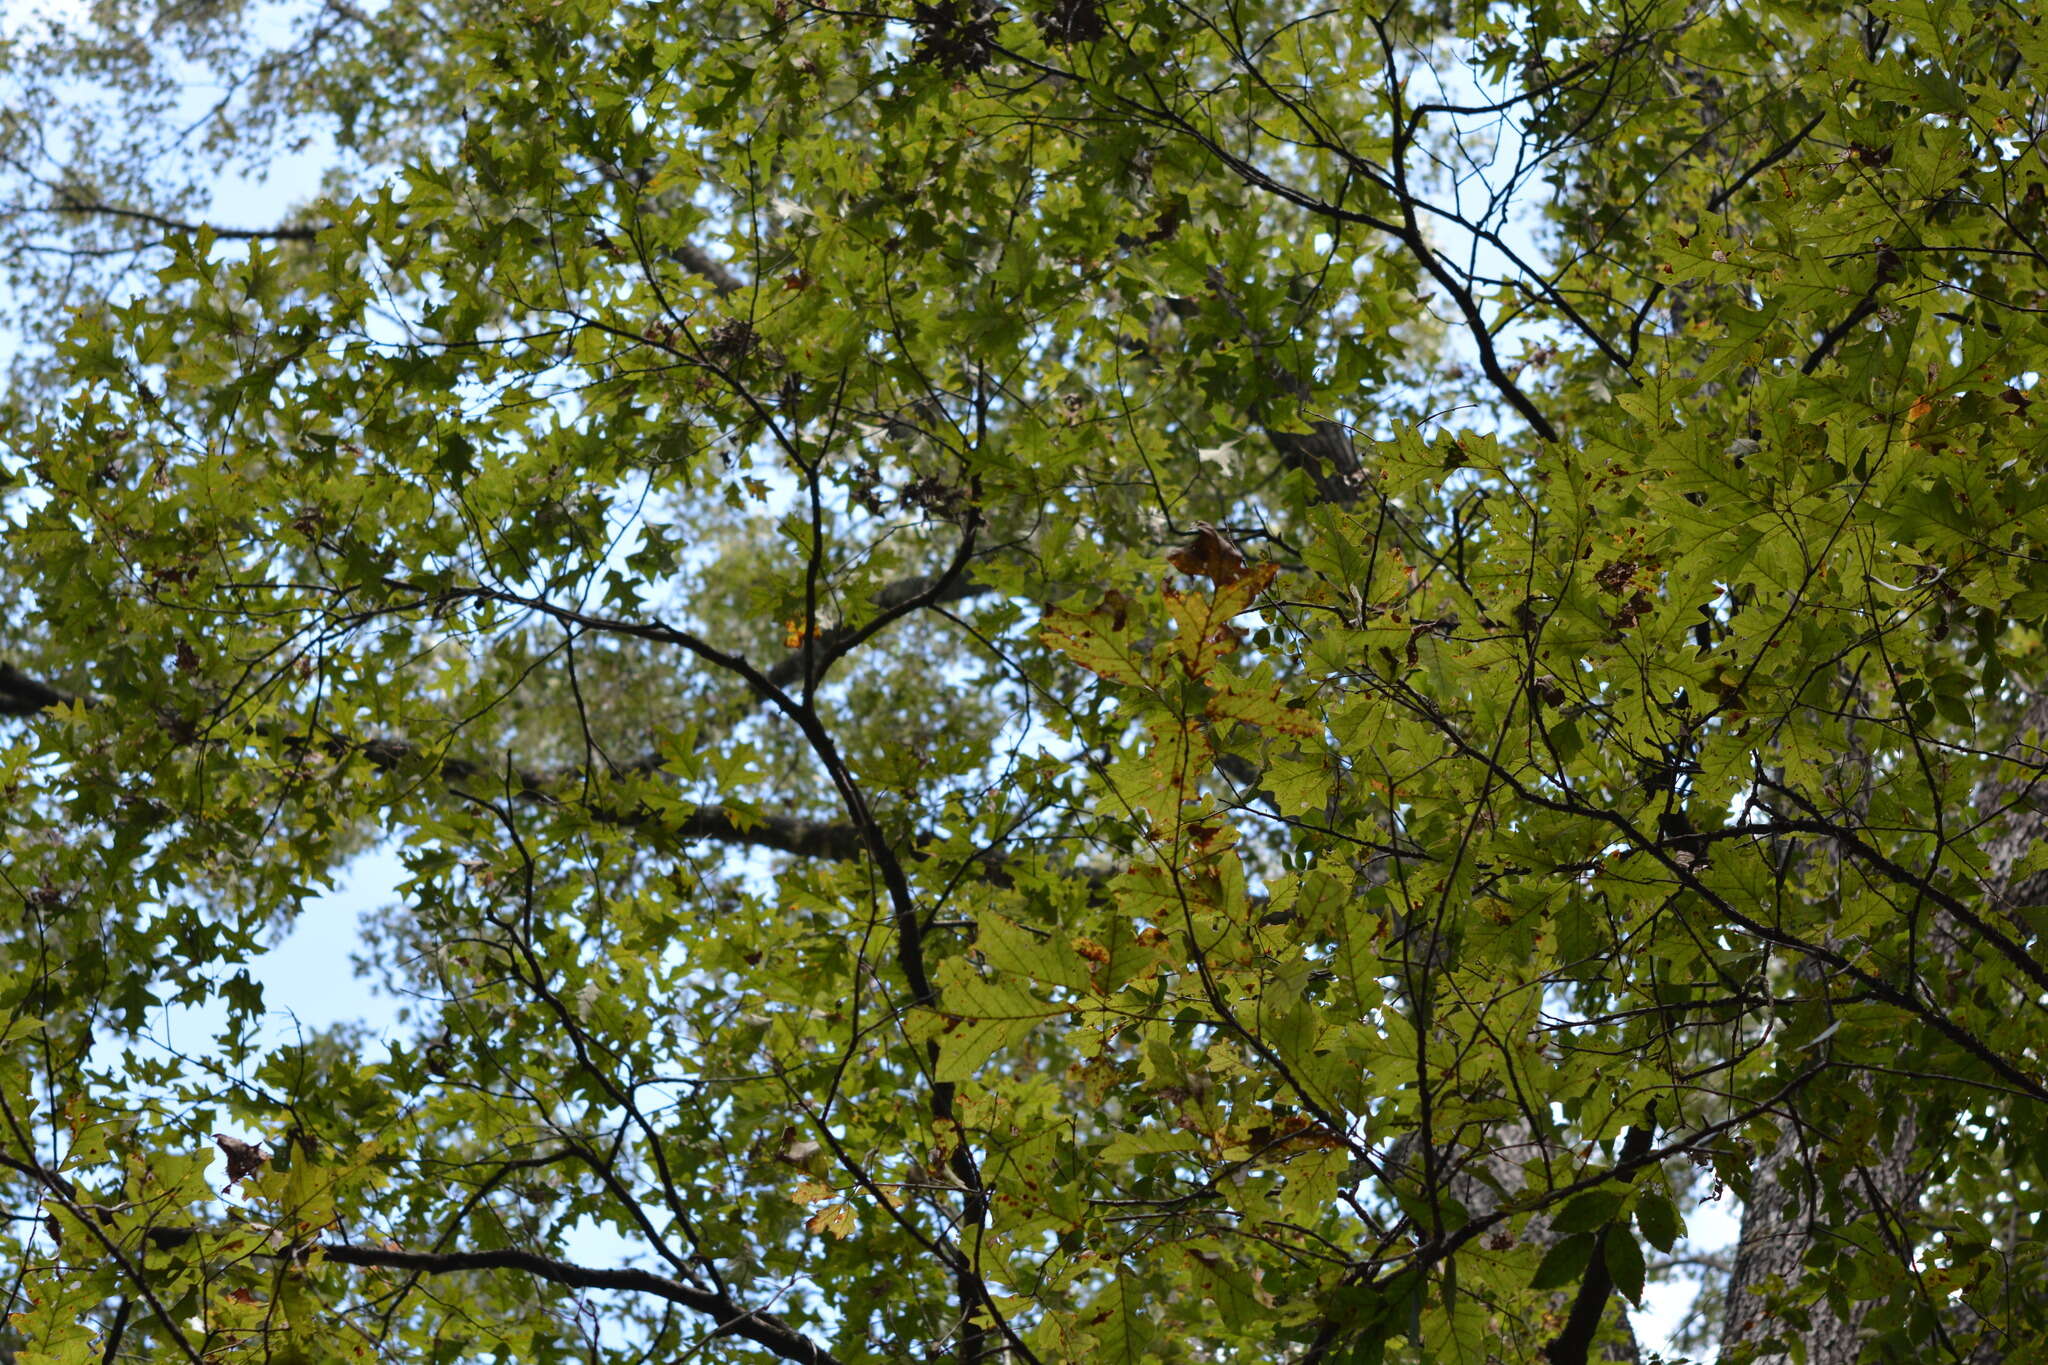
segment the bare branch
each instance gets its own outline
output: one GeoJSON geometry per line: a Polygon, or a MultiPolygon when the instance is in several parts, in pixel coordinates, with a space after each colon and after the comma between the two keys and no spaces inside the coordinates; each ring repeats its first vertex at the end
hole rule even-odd
{"type": "Polygon", "coordinates": [[[641,1268],[591,1268],[531,1252],[513,1249],[477,1251],[421,1252],[340,1243],[319,1244],[319,1255],[333,1263],[361,1267],[403,1269],[426,1274],[484,1270],[511,1270],[572,1288],[616,1290],[659,1297],[715,1319],[712,1336],[736,1336],[756,1343],[783,1359],[805,1365],[840,1365],[831,1352],[773,1314],[742,1308],[727,1295],[694,1287],[641,1268]]]}
{"type": "MultiPolygon", "coordinates": [[[[218,240],[310,242],[331,225],[321,223],[255,228],[238,228],[192,222],[120,205],[62,198],[49,211],[68,215],[108,217],[139,222],[169,232],[197,233],[206,229],[218,240]]],[[[727,295],[745,288],[744,282],[720,261],[698,246],[687,244],[672,249],[675,260],[710,282],[716,294],[727,295]]]]}
{"type": "Polygon", "coordinates": [[[26,717],[74,701],[74,697],[40,680],[23,673],[8,662],[0,661],[0,716],[26,717]]]}
{"type": "Polygon", "coordinates": [[[251,229],[223,227],[174,219],[148,211],[110,204],[74,200],[66,198],[53,205],[53,211],[60,214],[109,217],[137,221],[171,232],[197,233],[204,229],[220,240],[257,240],[312,241],[327,225],[281,225],[276,227],[251,229]]]}

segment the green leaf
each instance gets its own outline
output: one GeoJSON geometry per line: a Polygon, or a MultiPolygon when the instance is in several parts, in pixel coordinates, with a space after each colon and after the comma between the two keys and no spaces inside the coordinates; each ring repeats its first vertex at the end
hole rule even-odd
{"type": "Polygon", "coordinates": [[[1583,742],[1576,722],[1571,719],[1564,719],[1551,726],[1547,736],[1549,745],[1555,752],[1559,761],[1568,763],[1577,757],[1583,749],[1583,742]]]}
{"type": "Polygon", "coordinates": [[[1592,1189],[1575,1196],[1550,1220],[1553,1232],[1568,1234],[1596,1231],[1608,1225],[1620,1211],[1627,1197],[1625,1192],[1607,1189],[1592,1189]]]}
{"type": "Polygon", "coordinates": [[[1659,1251],[1668,1253],[1685,1228],[1675,1207],[1669,1199],[1654,1190],[1645,1189],[1638,1192],[1635,1198],[1635,1214],[1636,1222],[1646,1240],[1659,1251]]]}
{"type": "Polygon", "coordinates": [[[1565,1237],[1550,1246],[1538,1265],[1530,1282],[1531,1287],[1537,1289],[1557,1289],[1576,1284],[1582,1278],[1595,1250],[1597,1238],[1593,1233],[1580,1233],[1565,1237]]]}
{"type": "Polygon", "coordinates": [[[1645,1262],[1641,1249],[1624,1223],[1609,1226],[1601,1236],[1605,1264],[1616,1288],[1634,1304],[1640,1308],[1645,1280],[1645,1262]]]}

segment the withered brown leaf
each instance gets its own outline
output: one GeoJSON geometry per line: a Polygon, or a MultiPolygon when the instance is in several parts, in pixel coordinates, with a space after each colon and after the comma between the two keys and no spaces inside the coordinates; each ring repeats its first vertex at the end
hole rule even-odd
{"type": "Polygon", "coordinates": [[[1196,522],[1196,534],[1187,546],[1169,553],[1168,561],[1174,568],[1187,575],[1206,577],[1219,589],[1231,586],[1253,571],[1244,556],[1231,540],[1214,526],[1206,522],[1196,522]]]}
{"type": "Polygon", "coordinates": [[[216,1133],[212,1139],[224,1154],[227,1162],[227,1180],[223,1193],[253,1172],[269,1158],[259,1144],[252,1144],[225,1134],[216,1133]]]}

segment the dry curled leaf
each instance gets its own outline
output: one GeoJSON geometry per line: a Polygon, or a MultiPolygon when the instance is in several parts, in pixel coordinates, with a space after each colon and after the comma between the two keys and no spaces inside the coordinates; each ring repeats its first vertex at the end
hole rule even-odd
{"type": "Polygon", "coordinates": [[[1184,574],[1208,578],[1218,588],[1227,588],[1253,572],[1243,554],[1226,535],[1209,523],[1197,522],[1195,536],[1187,546],[1170,553],[1167,557],[1170,564],[1184,574]]]}
{"type": "Polygon", "coordinates": [[[212,1139],[227,1158],[227,1180],[223,1193],[252,1173],[269,1158],[260,1145],[246,1142],[228,1135],[216,1133],[212,1139]]]}

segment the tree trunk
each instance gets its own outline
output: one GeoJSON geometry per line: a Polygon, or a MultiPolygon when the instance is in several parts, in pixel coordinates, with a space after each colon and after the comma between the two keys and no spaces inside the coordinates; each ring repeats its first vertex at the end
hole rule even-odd
{"type": "MultiPolygon", "coordinates": [[[[1727,1365],[1746,1359],[1756,1365],[1793,1365],[1786,1325],[1772,1319],[1761,1296],[1775,1282],[1792,1289],[1804,1275],[1804,1262],[1826,1222],[1819,1212],[1823,1189],[1805,1162],[1801,1130],[1818,1119],[1794,1101],[1781,1123],[1778,1145],[1758,1157],[1724,1300],[1720,1360],[1727,1365]],[[1763,1346],[1774,1336],[1785,1346],[1763,1346]]],[[[2016,757],[2029,754],[2012,777],[2002,772],[1977,794],[1977,815],[2001,826],[1984,846],[1988,865],[1981,896],[1988,911],[2010,919],[2013,907],[2035,902],[2048,893],[2048,872],[2013,881],[2014,870],[2048,831],[2048,791],[2043,788],[2039,745],[2027,737],[2048,734],[2048,692],[2033,696],[2016,718],[2013,741],[2003,751],[2016,757]]],[[[1859,1221],[1874,1215],[1902,1218],[1910,1239],[1913,1211],[1925,1191],[1928,1154],[1919,1153],[1923,1137],[1917,1115],[1900,1113],[1892,1140],[1880,1149],[1875,1143],[1847,1178],[1850,1208],[1859,1221]]],[[[1812,1305],[1810,1323],[1801,1335],[1806,1365],[1853,1365],[1858,1356],[1868,1304],[1851,1303],[1845,1317],[1824,1299],[1812,1305]]],[[[1930,917],[1925,959],[1936,974],[1957,970],[1968,960],[1966,932],[1945,914],[1930,917]]]]}
{"type": "MultiPolygon", "coordinates": [[[[1776,1336],[1787,1348],[1764,1347],[1749,1359],[1756,1365],[1795,1365],[1786,1335],[1792,1329],[1768,1313],[1763,1295],[1779,1280],[1785,1290],[1798,1286],[1805,1273],[1804,1261],[1826,1221],[1821,1211],[1822,1189],[1803,1157],[1808,1149],[1800,1134],[1809,1117],[1795,1112],[1782,1121],[1778,1146],[1758,1157],[1725,1298],[1721,1361],[1732,1362],[1776,1336]]],[[[1850,1174],[1851,1203],[1859,1219],[1876,1210],[1909,1214],[1924,1184],[1912,1161],[1919,1127],[1909,1115],[1900,1119],[1895,1138],[1850,1174]]],[[[1867,1304],[1852,1304],[1846,1317],[1837,1314],[1824,1298],[1811,1306],[1811,1324],[1802,1334],[1805,1365],[1849,1365],[1856,1360],[1867,1304]]]]}

